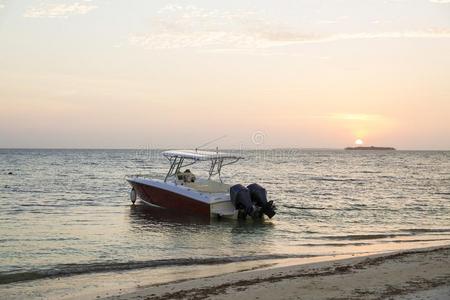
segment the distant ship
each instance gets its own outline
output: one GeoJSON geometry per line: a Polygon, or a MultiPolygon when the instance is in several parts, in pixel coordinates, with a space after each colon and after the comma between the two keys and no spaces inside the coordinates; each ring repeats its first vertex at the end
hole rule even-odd
{"type": "Polygon", "coordinates": [[[372,146],[368,147],[362,146],[358,146],[354,147],[346,147],[345,150],[396,150],[395,148],[391,147],[380,147],[372,146]]]}

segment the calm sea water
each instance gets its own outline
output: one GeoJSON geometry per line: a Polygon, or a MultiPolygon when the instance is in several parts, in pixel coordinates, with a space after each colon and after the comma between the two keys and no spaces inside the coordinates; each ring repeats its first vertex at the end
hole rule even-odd
{"type": "Polygon", "coordinates": [[[123,177],[128,174],[148,174],[152,176],[163,176],[168,166],[167,161],[160,156],[160,151],[132,150],[0,150],[0,284],[55,275],[65,275],[171,265],[201,264],[266,258],[308,256],[364,251],[371,245],[383,249],[404,243],[422,244],[427,241],[440,241],[450,243],[450,152],[365,151],[285,150],[257,151],[243,151],[246,158],[241,163],[224,168],[224,181],[230,183],[259,183],[268,190],[269,198],[277,204],[278,212],[274,219],[261,222],[215,221],[207,222],[148,207],[139,202],[133,207],[128,199],[129,187],[123,177]]]}

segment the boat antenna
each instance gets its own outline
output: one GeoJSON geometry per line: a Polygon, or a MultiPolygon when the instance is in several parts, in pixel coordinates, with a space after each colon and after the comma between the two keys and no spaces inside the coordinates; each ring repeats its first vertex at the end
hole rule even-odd
{"type": "MultiPolygon", "coordinates": [[[[211,140],[195,148],[196,153],[198,150],[203,148],[215,142],[227,137],[227,135],[222,135],[224,136],[221,136],[217,138],[211,140]]],[[[216,147],[216,148],[218,152],[218,147],[216,147]]]]}

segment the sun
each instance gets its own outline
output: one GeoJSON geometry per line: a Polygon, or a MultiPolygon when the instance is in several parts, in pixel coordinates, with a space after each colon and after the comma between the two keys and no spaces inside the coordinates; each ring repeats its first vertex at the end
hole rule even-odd
{"type": "Polygon", "coordinates": [[[363,145],[364,143],[362,139],[357,139],[357,141],[356,139],[354,143],[357,145],[363,145]]]}

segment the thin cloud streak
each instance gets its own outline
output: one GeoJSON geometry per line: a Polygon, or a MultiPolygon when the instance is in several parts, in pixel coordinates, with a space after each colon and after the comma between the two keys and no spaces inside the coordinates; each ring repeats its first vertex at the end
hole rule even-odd
{"type": "Polygon", "coordinates": [[[97,8],[97,6],[89,3],[87,3],[91,1],[82,1],[84,2],[62,3],[42,3],[38,5],[33,7],[29,7],[25,12],[23,16],[26,18],[66,18],[72,15],[83,15],[97,8]]]}
{"type": "Polygon", "coordinates": [[[392,38],[450,38],[450,29],[433,29],[418,30],[414,31],[404,31],[380,32],[372,32],[350,33],[334,34],[317,41],[335,41],[339,40],[360,39],[369,39],[392,38]]]}
{"type": "Polygon", "coordinates": [[[421,30],[403,31],[373,32],[339,33],[305,33],[298,29],[288,25],[268,20],[259,13],[251,11],[227,11],[211,10],[189,6],[167,5],[158,11],[157,15],[151,22],[152,31],[147,33],[135,33],[129,35],[129,43],[133,46],[138,46],[152,50],[182,49],[186,48],[199,49],[206,51],[226,51],[241,50],[245,51],[262,49],[306,43],[318,43],[345,40],[399,38],[450,38],[450,28],[433,28],[421,30]]]}
{"type": "Polygon", "coordinates": [[[260,49],[292,45],[306,43],[319,43],[346,40],[383,39],[420,38],[424,39],[429,38],[450,38],[450,29],[427,29],[425,30],[407,31],[375,32],[341,33],[325,35],[311,34],[291,34],[290,38],[285,32],[278,35],[274,32],[270,33],[253,34],[221,31],[211,32],[175,33],[163,33],[137,34],[129,36],[129,41],[132,45],[141,47],[152,50],[181,49],[184,48],[204,48],[214,50],[217,48],[224,50],[255,49],[260,49]]]}
{"type": "Polygon", "coordinates": [[[428,0],[432,3],[443,4],[449,4],[450,2],[450,0],[428,0]]]}
{"type": "Polygon", "coordinates": [[[321,119],[340,120],[349,121],[376,121],[385,120],[388,118],[386,117],[378,114],[356,113],[331,113],[333,114],[320,115],[302,116],[306,118],[321,119]]]}

